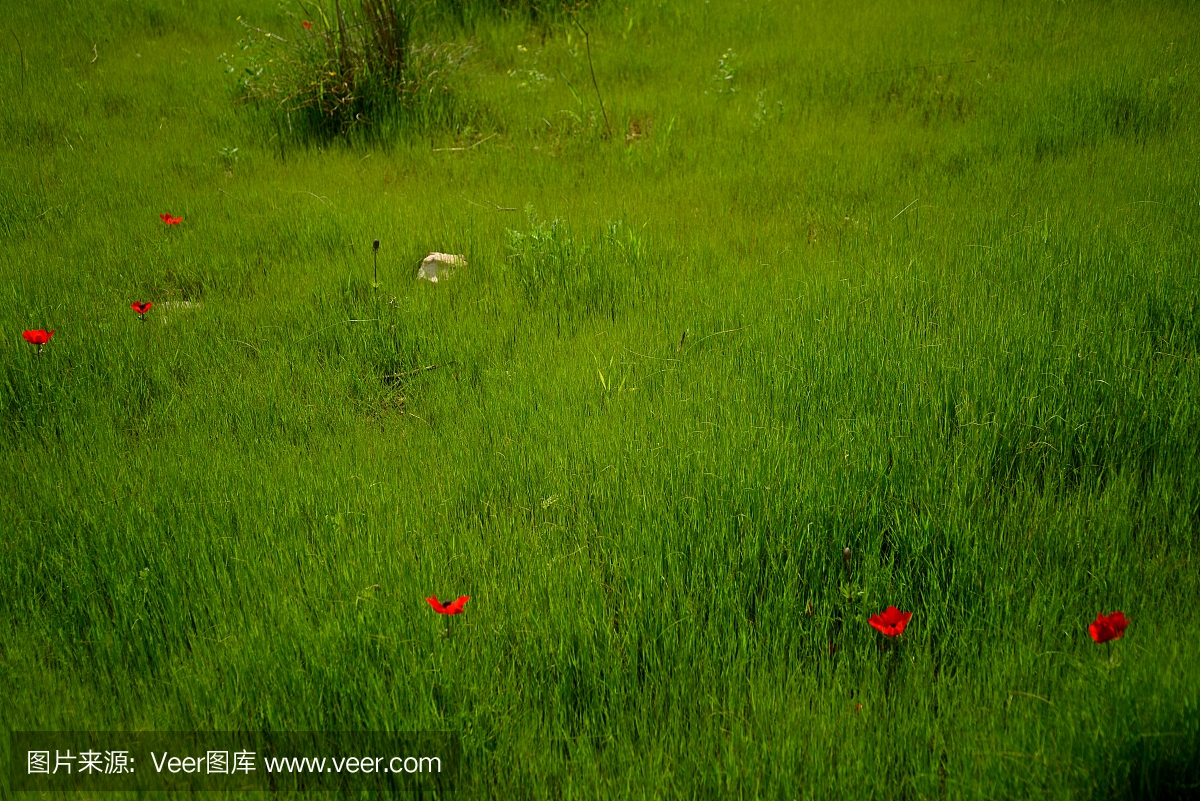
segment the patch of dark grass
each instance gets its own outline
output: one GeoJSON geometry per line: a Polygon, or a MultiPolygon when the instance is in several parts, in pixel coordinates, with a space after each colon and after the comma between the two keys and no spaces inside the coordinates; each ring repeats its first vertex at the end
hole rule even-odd
{"type": "Polygon", "coordinates": [[[1054,100],[1045,104],[1042,114],[1026,118],[1018,124],[1027,148],[1036,159],[1058,158],[1078,148],[1095,146],[1110,138],[1122,139],[1140,144],[1166,136],[1176,129],[1182,114],[1175,82],[1162,83],[1152,80],[1144,83],[1114,82],[1100,85],[1080,82],[1053,90],[1054,100]]]}

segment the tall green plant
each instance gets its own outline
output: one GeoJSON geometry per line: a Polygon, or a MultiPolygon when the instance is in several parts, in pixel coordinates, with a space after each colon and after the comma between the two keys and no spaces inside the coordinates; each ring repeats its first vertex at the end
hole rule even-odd
{"type": "Polygon", "coordinates": [[[355,8],[346,8],[341,1],[299,3],[304,18],[296,18],[296,32],[288,38],[241,21],[249,34],[239,42],[241,64],[223,55],[228,71],[234,75],[239,100],[260,102],[285,116],[289,130],[321,136],[344,135],[359,127],[373,124],[380,116],[405,111],[448,91],[443,81],[432,82],[462,60],[444,49],[412,45],[414,10],[409,0],[360,0],[355,8]]]}

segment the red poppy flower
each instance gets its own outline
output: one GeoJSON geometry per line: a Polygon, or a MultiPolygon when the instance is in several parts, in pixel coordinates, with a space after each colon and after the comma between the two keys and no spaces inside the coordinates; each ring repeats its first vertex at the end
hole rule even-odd
{"type": "Polygon", "coordinates": [[[161,220],[167,225],[176,225],[182,222],[183,217],[175,217],[167,213],[159,215],[161,220]]]}
{"type": "Polygon", "coordinates": [[[893,606],[889,606],[884,612],[873,615],[869,618],[869,624],[878,631],[888,637],[895,637],[901,634],[912,616],[913,612],[902,612],[893,606]]]}
{"type": "Polygon", "coordinates": [[[30,343],[40,347],[48,342],[55,332],[54,330],[47,331],[42,329],[36,330],[27,330],[23,332],[23,338],[30,343]]]}
{"type": "Polygon", "coordinates": [[[1097,618],[1089,627],[1089,632],[1093,640],[1097,643],[1102,643],[1122,638],[1129,621],[1121,611],[1115,611],[1108,615],[1098,614],[1097,618]]]}
{"type": "Polygon", "coordinates": [[[465,604],[469,599],[469,596],[460,596],[456,600],[444,604],[440,603],[435,595],[426,599],[429,604],[437,613],[441,614],[452,615],[461,613],[465,604]]]}
{"type": "Polygon", "coordinates": [[[153,302],[143,302],[139,301],[131,304],[131,308],[140,315],[144,316],[153,306],[153,302]]]}
{"type": "Polygon", "coordinates": [[[311,30],[312,28],[312,23],[306,20],[305,20],[301,22],[302,26],[307,30],[311,30]]]}

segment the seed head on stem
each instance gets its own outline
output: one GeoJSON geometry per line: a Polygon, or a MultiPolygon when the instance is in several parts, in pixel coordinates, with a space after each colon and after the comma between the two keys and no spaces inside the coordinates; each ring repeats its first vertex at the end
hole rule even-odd
{"type": "Polygon", "coordinates": [[[377,238],[373,240],[374,273],[374,283],[377,289],[378,285],[378,271],[377,267],[378,255],[378,251],[380,246],[380,242],[377,238]]]}

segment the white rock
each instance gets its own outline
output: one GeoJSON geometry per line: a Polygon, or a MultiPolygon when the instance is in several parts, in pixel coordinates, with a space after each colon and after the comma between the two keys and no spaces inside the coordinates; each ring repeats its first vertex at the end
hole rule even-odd
{"type": "Polygon", "coordinates": [[[439,281],[439,277],[448,277],[454,268],[466,266],[465,258],[460,255],[433,252],[422,260],[417,277],[435,283],[439,281]]]}

